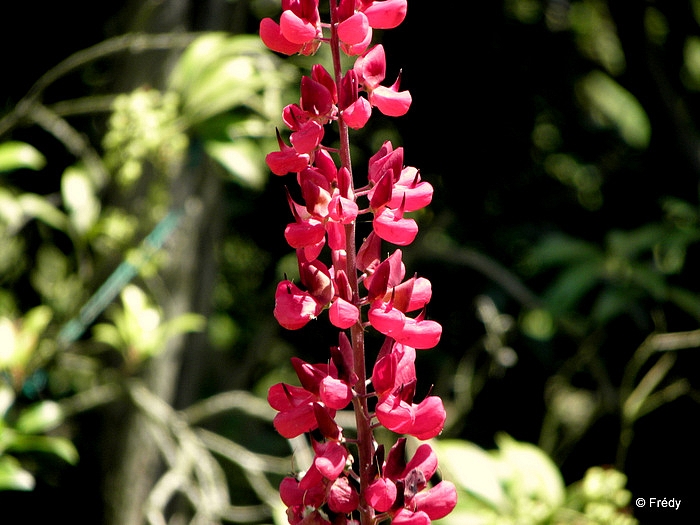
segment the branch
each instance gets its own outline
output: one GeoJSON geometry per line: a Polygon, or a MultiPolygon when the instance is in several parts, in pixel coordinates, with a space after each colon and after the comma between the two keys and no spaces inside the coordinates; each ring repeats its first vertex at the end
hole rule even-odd
{"type": "Polygon", "coordinates": [[[72,54],[42,75],[13,109],[10,113],[0,120],[0,136],[6,133],[29,115],[34,108],[40,101],[45,90],[59,79],[93,61],[123,52],[138,53],[153,51],[174,49],[186,47],[203,33],[189,32],[187,33],[174,33],[152,34],[130,33],[105,40],[95,45],[72,54]]]}

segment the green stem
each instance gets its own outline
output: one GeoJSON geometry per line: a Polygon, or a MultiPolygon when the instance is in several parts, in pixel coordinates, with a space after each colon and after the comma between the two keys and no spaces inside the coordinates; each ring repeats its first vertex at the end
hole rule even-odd
{"type": "MultiPolygon", "coordinates": [[[[351,341],[353,349],[354,368],[358,378],[355,388],[356,393],[353,403],[357,427],[358,466],[360,481],[360,504],[359,508],[361,525],[375,525],[375,511],[366,503],[364,495],[372,479],[372,469],[374,446],[374,438],[370,423],[366,386],[367,378],[365,358],[364,331],[360,320],[351,329],[351,341]]],[[[345,226],[346,240],[346,272],[353,296],[353,302],[359,309],[360,299],[356,262],[356,224],[354,222],[345,226]]],[[[331,16],[331,34],[330,43],[332,54],[335,81],[338,93],[340,93],[342,76],[342,69],[340,57],[340,44],[337,32],[337,0],[329,0],[331,16]]],[[[341,166],[349,170],[351,182],[351,194],[354,194],[348,126],[340,115],[338,119],[338,129],[340,141],[340,154],[341,166]]]]}

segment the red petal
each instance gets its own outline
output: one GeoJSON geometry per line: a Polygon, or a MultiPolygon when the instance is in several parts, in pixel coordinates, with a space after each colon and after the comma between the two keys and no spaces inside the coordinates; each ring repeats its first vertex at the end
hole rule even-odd
{"type": "Polygon", "coordinates": [[[276,429],[284,438],[291,439],[312,430],[316,428],[317,424],[313,409],[311,404],[306,404],[287,411],[278,413],[273,420],[273,424],[276,429]]]}
{"type": "Polygon", "coordinates": [[[338,36],[342,42],[352,45],[363,42],[367,37],[367,35],[370,30],[369,22],[365,14],[361,12],[357,12],[342,22],[338,25],[338,36]]]}
{"type": "Polygon", "coordinates": [[[401,333],[396,336],[398,342],[408,345],[417,349],[428,349],[433,348],[439,343],[442,332],[442,327],[439,323],[429,320],[418,321],[407,317],[401,333]]]}
{"type": "Polygon", "coordinates": [[[301,49],[301,45],[290,41],[282,35],[280,26],[270,18],[264,18],[260,24],[260,35],[261,39],[266,46],[272,50],[283,54],[290,55],[298,53],[301,49]]]}
{"type": "Polygon", "coordinates": [[[293,330],[302,328],[312,319],[316,318],[323,308],[311,295],[306,292],[302,292],[298,287],[289,281],[281,281],[278,286],[275,297],[275,306],[273,314],[280,324],[285,328],[293,330]]]}
{"type": "Polygon", "coordinates": [[[373,222],[374,229],[377,235],[388,242],[401,246],[405,246],[412,243],[418,232],[418,227],[416,222],[412,219],[398,218],[393,210],[386,208],[380,213],[375,215],[373,222]]]}
{"type": "Polygon", "coordinates": [[[299,45],[304,44],[316,38],[317,30],[315,26],[310,22],[299,17],[291,11],[285,9],[280,18],[280,27],[282,36],[289,41],[299,45]]]}
{"type": "Polygon", "coordinates": [[[438,436],[442,431],[446,418],[446,413],[441,399],[437,396],[429,396],[419,404],[415,406],[415,423],[408,433],[421,440],[426,440],[438,436]]]}
{"type": "Polygon", "coordinates": [[[349,385],[343,381],[327,376],[321,381],[319,393],[321,399],[325,405],[332,409],[343,410],[352,400],[352,391],[349,385]]]}
{"type": "Polygon", "coordinates": [[[397,92],[385,86],[376,86],[369,95],[369,100],[372,106],[376,107],[386,116],[396,117],[405,115],[408,111],[412,102],[412,98],[409,91],[403,91],[397,92]]]}
{"type": "Polygon", "coordinates": [[[328,503],[330,510],[337,513],[346,514],[351,513],[357,509],[359,505],[359,496],[353,487],[349,483],[346,477],[341,477],[336,479],[330,488],[328,496],[328,503]]]}
{"type": "Polygon", "coordinates": [[[438,520],[448,515],[454,508],[457,502],[457,492],[454,484],[449,481],[443,480],[429,490],[417,494],[413,500],[416,509],[426,513],[431,520],[438,520]]]}
{"type": "Polygon", "coordinates": [[[392,507],[397,495],[397,490],[396,486],[391,480],[384,478],[379,478],[372,483],[367,489],[365,496],[368,503],[378,512],[386,512],[392,507]]]}
{"type": "Polygon", "coordinates": [[[330,322],[335,326],[341,329],[347,329],[356,324],[359,318],[359,311],[357,307],[351,303],[339,297],[332,303],[329,312],[330,322]]]}

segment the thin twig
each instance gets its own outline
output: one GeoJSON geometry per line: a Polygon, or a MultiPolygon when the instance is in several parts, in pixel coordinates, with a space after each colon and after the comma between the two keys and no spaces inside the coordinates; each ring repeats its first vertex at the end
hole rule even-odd
{"type": "Polygon", "coordinates": [[[187,32],[185,33],[169,33],[155,34],[133,33],[122,35],[105,40],[95,45],[77,52],[71,55],[46,72],[41,76],[12,110],[0,120],[0,136],[6,133],[30,114],[36,104],[40,102],[44,91],[55,82],[61,78],[91,62],[116,54],[125,52],[138,53],[149,51],[176,49],[186,47],[203,33],[187,32]]]}

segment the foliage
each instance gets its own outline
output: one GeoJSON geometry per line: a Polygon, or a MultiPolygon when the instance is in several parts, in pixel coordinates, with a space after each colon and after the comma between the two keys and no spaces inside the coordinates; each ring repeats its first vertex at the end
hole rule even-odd
{"type": "MultiPolygon", "coordinates": [[[[164,90],[142,87],[104,99],[109,116],[101,141],[102,155],[62,118],[43,105],[37,92],[51,87],[39,81],[24,100],[35,123],[43,127],[42,112],[61,125],[49,129],[67,150],[75,151],[73,139],[81,141],[78,161],[63,168],[53,193],[33,191],[26,174],[56,168],[35,146],[13,139],[0,144],[0,170],[4,176],[0,190],[0,230],[3,239],[0,314],[1,421],[0,426],[0,490],[33,490],[44,470],[50,468],[49,455],[75,466],[80,453],[68,435],[80,414],[117,403],[129,403],[152,421],[152,431],[172,467],[153,489],[146,514],[153,521],[175,495],[187,492],[197,514],[211,518],[237,515],[265,516],[276,506],[264,472],[285,473],[289,461],[268,460],[220,436],[193,427],[201,419],[232,410],[253,419],[270,420],[269,412],[241,392],[232,391],[211,408],[193,406],[188,419],[177,413],[147,388],[141,377],[149,362],[160,355],[171,338],[207,328],[202,315],[187,313],[169,317],[156,300],[158,275],[169,262],[162,248],[187,215],[174,207],[169,188],[197,143],[221,168],[219,176],[241,187],[260,191],[267,177],[262,150],[275,141],[269,129],[279,113],[281,92],[296,73],[293,67],[279,63],[254,37],[212,33],[187,37],[188,45],[175,65],[164,90]],[[223,469],[214,457],[213,452],[243,469],[262,502],[260,507],[231,507],[223,469]],[[128,198],[145,179],[149,190],[128,205],[128,198]],[[218,496],[212,500],[207,494],[215,485],[218,496]],[[110,275],[90,294],[91,289],[106,275],[110,275]],[[125,203],[114,196],[127,195],[125,203]]],[[[139,41],[145,48],[162,46],[158,36],[125,35],[78,54],[47,73],[48,78],[62,76],[94,59],[112,55],[139,41]]],[[[1,121],[5,131],[16,125],[22,104],[1,121]]],[[[165,37],[166,44],[178,49],[183,39],[165,37]]]]}
{"type": "Polygon", "coordinates": [[[587,470],[583,479],[566,487],[558,468],[542,450],[532,444],[519,442],[504,433],[497,437],[498,450],[486,451],[471,442],[460,440],[440,440],[437,445],[445,475],[454,479],[461,492],[460,502],[454,513],[440,522],[445,525],[503,525],[521,523],[537,525],[573,523],[607,525],[633,525],[639,522],[630,515],[629,506],[632,494],[625,488],[627,476],[611,468],[592,467],[587,470]]]}

